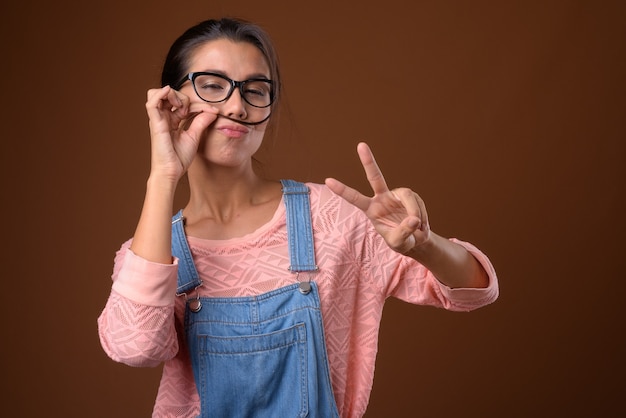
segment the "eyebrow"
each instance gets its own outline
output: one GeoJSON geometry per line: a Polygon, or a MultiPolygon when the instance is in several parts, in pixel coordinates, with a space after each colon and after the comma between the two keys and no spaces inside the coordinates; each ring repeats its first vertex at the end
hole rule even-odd
{"type": "MultiPolygon", "coordinates": [[[[271,78],[266,75],[262,73],[256,73],[249,75],[246,79],[241,81],[254,79],[258,79],[271,80],[271,78]]],[[[205,72],[217,74],[226,77],[230,79],[231,77],[223,71],[219,70],[210,69],[206,69],[201,71],[195,71],[198,72],[205,72]]]]}

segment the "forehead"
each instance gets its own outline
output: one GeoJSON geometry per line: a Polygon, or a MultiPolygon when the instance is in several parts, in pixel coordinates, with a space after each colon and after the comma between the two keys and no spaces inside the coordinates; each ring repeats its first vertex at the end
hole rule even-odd
{"type": "Polygon", "coordinates": [[[270,78],[269,67],[267,61],[260,50],[255,46],[247,42],[236,42],[226,39],[217,39],[205,43],[195,49],[191,55],[189,72],[200,71],[218,71],[226,73],[229,77],[241,80],[253,75],[264,75],[270,78]]]}

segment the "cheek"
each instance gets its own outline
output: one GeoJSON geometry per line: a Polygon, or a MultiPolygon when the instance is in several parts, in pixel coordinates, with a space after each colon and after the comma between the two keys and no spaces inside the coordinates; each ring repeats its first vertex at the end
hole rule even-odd
{"type": "Polygon", "coordinates": [[[185,85],[178,90],[178,92],[186,96],[192,101],[196,101],[196,99],[200,100],[199,99],[190,83],[186,83],[185,85]]]}
{"type": "Polygon", "coordinates": [[[251,144],[254,148],[253,152],[256,152],[260,147],[263,141],[265,134],[265,130],[266,126],[267,125],[263,124],[255,127],[254,130],[250,132],[250,136],[251,144]]]}

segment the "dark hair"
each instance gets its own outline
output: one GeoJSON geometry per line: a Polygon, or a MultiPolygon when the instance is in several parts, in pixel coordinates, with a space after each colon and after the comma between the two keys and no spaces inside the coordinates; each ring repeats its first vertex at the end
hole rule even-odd
{"type": "Polygon", "coordinates": [[[278,58],[269,35],[259,26],[241,19],[233,18],[224,18],[217,20],[210,19],[201,22],[185,31],[171,46],[164,64],[161,77],[161,86],[169,85],[176,89],[180,89],[180,83],[187,74],[190,57],[196,48],[210,41],[221,39],[227,39],[237,42],[247,42],[257,47],[266,59],[270,70],[270,78],[273,82],[274,92],[274,101],[272,108],[276,106],[280,97],[281,87],[278,58]]]}

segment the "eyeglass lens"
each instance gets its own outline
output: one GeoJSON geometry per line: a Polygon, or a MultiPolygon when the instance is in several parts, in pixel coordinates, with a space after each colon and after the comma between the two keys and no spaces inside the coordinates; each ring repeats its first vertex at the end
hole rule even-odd
{"type": "MultiPolygon", "coordinates": [[[[231,94],[231,90],[235,88],[231,81],[218,75],[208,74],[200,74],[195,77],[194,82],[194,86],[197,94],[204,100],[210,102],[219,102],[224,100],[231,94]]],[[[239,91],[242,92],[243,99],[251,105],[257,107],[266,107],[270,105],[272,100],[272,87],[270,81],[256,80],[243,81],[239,91]]]]}

